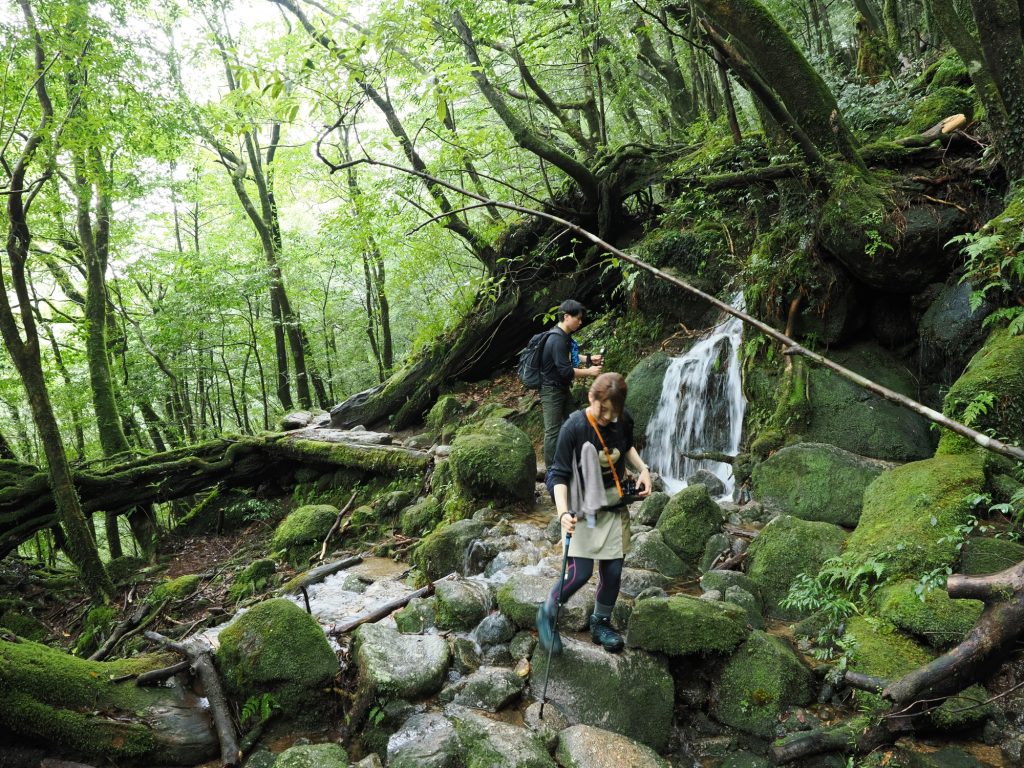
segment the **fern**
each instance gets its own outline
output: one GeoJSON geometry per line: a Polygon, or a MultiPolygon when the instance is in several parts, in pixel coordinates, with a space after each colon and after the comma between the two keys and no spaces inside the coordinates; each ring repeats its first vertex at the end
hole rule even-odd
{"type": "Polygon", "coordinates": [[[248,698],[244,704],[241,713],[240,720],[243,724],[251,719],[255,719],[257,724],[267,721],[274,713],[280,709],[280,705],[275,696],[270,693],[262,693],[248,698]]]}
{"type": "Polygon", "coordinates": [[[989,413],[990,409],[995,405],[996,398],[996,394],[986,391],[978,394],[964,407],[963,416],[963,423],[968,426],[974,426],[984,416],[989,413]]]}

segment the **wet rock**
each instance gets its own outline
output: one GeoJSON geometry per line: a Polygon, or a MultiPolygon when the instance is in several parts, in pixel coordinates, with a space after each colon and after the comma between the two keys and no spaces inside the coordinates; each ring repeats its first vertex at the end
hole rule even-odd
{"type": "Polygon", "coordinates": [[[753,595],[758,601],[759,610],[762,605],[759,588],[755,582],[747,576],[739,571],[723,570],[709,570],[701,578],[700,583],[701,589],[706,591],[717,590],[723,594],[732,586],[736,586],[753,595]]]}
{"type": "Polygon", "coordinates": [[[480,668],[468,677],[444,689],[440,695],[441,701],[490,712],[498,712],[519,699],[525,687],[525,681],[513,671],[504,667],[486,666],[480,668]]]}
{"type": "Polygon", "coordinates": [[[960,748],[947,746],[937,751],[917,751],[905,748],[898,750],[897,759],[908,768],[985,768],[984,764],[960,748]]]}
{"type": "Polygon", "coordinates": [[[711,569],[711,566],[721,559],[725,560],[719,556],[725,553],[730,553],[732,540],[731,537],[723,533],[716,533],[708,539],[698,567],[701,573],[711,569]]]}
{"type": "Polygon", "coordinates": [[[560,735],[555,757],[563,768],[620,768],[624,766],[644,766],[644,768],[669,768],[669,764],[650,748],[623,735],[596,728],[588,725],[576,725],[564,730],[560,735]]]}
{"type": "Polygon", "coordinates": [[[710,497],[706,488],[702,485],[687,487],[673,496],[666,506],[658,520],[657,529],[661,532],[665,542],[689,569],[695,570],[709,537],[718,531],[723,520],[722,511],[710,497]]]}
{"type": "Polygon", "coordinates": [[[531,656],[536,645],[536,639],[531,632],[523,631],[519,631],[512,639],[509,644],[509,650],[513,659],[527,659],[531,656]]]}
{"type": "Polygon", "coordinates": [[[728,603],[703,600],[684,595],[676,595],[668,598],[653,598],[640,601],[636,604],[630,621],[627,639],[627,646],[679,656],[694,653],[729,652],[742,642],[748,634],[746,613],[743,609],[728,603]]]}
{"type": "Polygon", "coordinates": [[[749,592],[737,586],[729,586],[722,599],[726,602],[739,606],[746,612],[747,620],[751,627],[759,629],[764,627],[764,620],[760,612],[757,599],[749,592]]]}
{"type": "MultiPolygon", "coordinates": [[[[597,726],[633,738],[659,751],[667,746],[672,719],[674,696],[674,683],[665,658],[629,648],[618,654],[610,654],[589,641],[581,642],[569,637],[563,637],[564,653],[552,661],[547,693],[549,702],[555,704],[571,723],[597,726]]],[[[540,698],[548,666],[546,654],[534,653],[529,689],[535,698],[540,698]]]]}
{"type": "Polygon", "coordinates": [[[498,611],[485,617],[473,631],[473,637],[481,646],[494,645],[507,643],[515,636],[516,628],[506,616],[498,611]]]}
{"type": "Polygon", "coordinates": [[[662,574],[650,570],[625,567],[623,569],[620,587],[620,593],[629,597],[634,597],[649,589],[662,589],[668,586],[670,579],[662,574]]]}
{"type": "Polygon", "coordinates": [[[723,496],[726,492],[726,486],[719,477],[713,473],[705,469],[699,469],[685,479],[688,486],[700,484],[706,487],[710,496],[716,498],[723,496]]]}
{"type": "Polygon", "coordinates": [[[436,529],[425,538],[416,549],[413,555],[413,562],[424,574],[426,578],[433,581],[453,572],[463,574],[466,564],[466,554],[473,541],[482,538],[487,527],[485,523],[471,520],[462,520],[436,529]]]}
{"type": "Polygon", "coordinates": [[[951,285],[943,285],[937,296],[928,307],[919,323],[920,353],[920,365],[933,378],[938,378],[948,384],[957,378],[985,339],[984,319],[993,309],[987,300],[975,309],[971,307],[972,285],[958,281],[951,285]]]}
{"type": "Polygon", "coordinates": [[[464,637],[454,637],[451,641],[451,648],[453,667],[458,673],[463,675],[470,674],[478,669],[482,663],[480,648],[472,639],[464,637]]]}
{"type": "Polygon", "coordinates": [[[523,550],[517,549],[513,550],[499,551],[493,559],[489,562],[484,571],[485,576],[489,578],[502,571],[520,569],[528,566],[532,564],[530,556],[523,550]]]}
{"type": "Polygon", "coordinates": [[[275,768],[348,768],[349,764],[347,753],[341,745],[333,743],[293,746],[278,755],[274,763],[275,768]]]}
{"type": "Polygon", "coordinates": [[[500,666],[509,667],[513,665],[514,660],[507,644],[501,644],[488,646],[483,650],[481,657],[482,663],[489,666],[500,666]]]}
{"type": "Polygon", "coordinates": [[[731,753],[719,764],[718,768],[771,768],[772,764],[768,759],[749,752],[740,751],[731,753]]]}
{"type": "Polygon", "coordinates": [[[493,608],[494,602],[489,585],[484,582],[471,579],[453,579],[437,582],[435,587],[437,626],[444,629],[469,630],[476,626],[493,608]]]}
{"type": "MultiPolygon", "coordinates": [[[[670,362],[669,356],[658,350],[642,360],[627,376],[627,395],[626,406],[634,420],[634,440],[643,439],[649,422],[655,412],[659,402],[663,381],[670,362]]],[[[641,443],[637,443],[638,449],[643,447],[641,443]]]]}
{"type": "Polygon", "coordinates": [[[462,707],[451,705],[444,711],[455,723],[456,731],[465,750],[465,764],[472,766],[498,766],[502,768],[557,768],[540,739],[530,731],[502,722],[495,721],[462,707]]]}
{"type": "Polygon", "coordinates": [[[498,548],[494,542],[490,541],[476,540],[471,543],[467,551],[465,571],[467,575],[474,575],[484,573],[488,566],[499,553],[498,548]]]}
{"type": "Polygon", "coordinates": [[[655,526],[670,497],[667,493],[655,491],[648,496],[639,506],[638,510],[634,518],[638,524],[650,526],[655,526]]]}
{"type": "MultiPolygon", "coordinates": [[[[517,572],[497,590],[497,601],[500,611],[518,627],[525,629],[534,629],[537,610],[558,580],[548,577],[517,572]]],[[[593,609],[594,596],[596,592],[594,585],[589,584],[579,590],[559,611],[559,627],[564,630],[575,631],[581,630],[586,626],[593,609]]]]}
{"type": "Polygon", "coordinates": [[[461,765],[462,746],[456,733],[454,725],[440,713],[415,714],[408,719],[398,731],[389,738],[387,749],[387,768],[456,768],[461,765]]]}
{"type": "Polygon", "coordinates": [[[539,737],[550,752],[554,752],[557,745],[559,733],[572,725],[565,716],[556,706],[549,702],[544,704],[541,714],[541,702],[537,701],[529,705],[523,715],[525,725],[539,737]]]}
{"type": "Polygon", "coordinates": [[[682,575],[686,572],[685,564],[664,542],[661,532],[655,529],[647,533],[641,533],[633,538],[630,549],[626,554],[624,566],[656,571],[669,578],[675,578],[682,575]]]}
{"type": "Polygon", "coordinates": [[[427,635],[404,635],[394,629],[378,624],[363,624],[355,631],[356,649],[356,659],[361,677],[380,695],[390,698],[414,699],[433,694],[441,688],[450,659],[448,644],[442,637],[427,635]]]}
{"type": "Polygon", "coordinates": [[[427,598],[414,598],[403,608],[396,613],[394,617],[398,631],[404,634],[419,634],[436,625],[435,597],[427,598]]]}
{"type": "Polygon", "coordinates": [[[381,761],[380,757],[375,753],[372,753],[353,765],[353,768],[384,768],[384,765],[381,761]]]}

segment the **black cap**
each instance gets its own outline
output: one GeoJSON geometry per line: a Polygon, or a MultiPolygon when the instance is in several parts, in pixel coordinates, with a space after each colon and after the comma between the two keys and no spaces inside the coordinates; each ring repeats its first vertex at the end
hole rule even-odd
{"type": "Polygon", "coordinates": [[[567,314],[575,317],[587,311],[583,304],[573,299],[565,299],[558,307],[560,315],[567,314]]]}

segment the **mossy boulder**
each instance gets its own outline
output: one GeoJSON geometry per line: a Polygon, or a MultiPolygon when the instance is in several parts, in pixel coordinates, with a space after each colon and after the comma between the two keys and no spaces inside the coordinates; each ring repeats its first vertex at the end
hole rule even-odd
{"type": "Polygon", "coordinates": [[[445,442],[451,439],[459,425],[460,418],[466,410],[455,395],[443,395],[437,400],[428,413],[425,421],[427,428],[445,442]]]}
{"type": "Polygon", "coordinates": [[[884,586],[877,595],[878,615],[898,628],[914,636],[934,648],[948,647],[959,643],[975,624],[984,607],[983,602],[976,600],[954,600],[942,589],[934,588],[918,595],[918,582],[909,579],[884,586]]]}
{"type": "Polygon", "coordinates": [[[767,510],[811,521],[826,522],[851,528],[856,526],[860,516],[864,490],[890,464],[851,453],[833,445],[816,443],[800,443],[781,449],[754,468],[752,478],[753,495],[767,510]]]}
{"type": "Polygon", "coordinates": [[[670,578],[682,576],[688,570],[683,562],[664,542],[661,532],[656,529],[632,537],[630,548],[625,557],[624,565],[629,567],[656,571],[670,578]]]}
{"type": "Polygon", "coordinates": [[[749,547],[748,577],[758,585],[767,615],[790,619],[800,617],[799,611],[781,608],[780,602],[788,593],[790,586],[799,574],[816,575],[825,561],[841,553],[846,537],[845,532],[837,526],[828,523],[807,521],[785,515],[776,518],[764,527],[749,547]]]}
{"type": "Polygon", "coordinates": [[[252,562],[238,574],[228,591],[229,598],[236,601],[244,597],[256,594],[266,588],[270,579],[276,571],[276,564],[274,560],[267,558],[263,558],[252,562]]]}
{"type": "Polygon", "coordinates": [[[698,599],[687,595],[676,595],[671,597],[653,597],[637,601],[631,615],[626,639],[629,647],[678,656],[693,654],[729,653],[748,636],[746,612],[738,606],[718,601],[698,599]]]}
{"type": "Polygon", "coordinates": [[[814,675],[801,661],[785,641],[762,631],[754,631],[726,662],[717,683],[717,694],[714,715],[719,721],[746,733],[765,739],[771,738],[781,715],[790,707],[806,705],[812,701],[814,693],[814,675]]]}
{"type": "Polygon", "coordinates": [[[945,700],[939,707],[930,713],[930,719],[933,725],[939,729],[954,733],[960,733],[980,723],[995,713],[996,707],[990,700],[991,696],[982,685],[975,684],[945,700]]]}
{"type": "Polygon", "coordinates": [[[493,720],[464,707],[452,705],[446,711],[453,722],[463,753],[464,765],[468,768],[491,768],[495,766],[514,766],[518,768],[558,768],[540,738],[528,730],[508,723],[493,720]]]}
{"type": "Polygon", "coordinates": [[[463,574],[466,563],[466,552],[472,542],[482,537],[487,528],[485,523],[473,520],[461,520],[454,523],[437,528],[420,543],[413,553],[413,562],[423,573],[428,580],[434,580],[451,573],[463,574]]]}
{"type": "Polygon", "coordinates": [[[660,491],[655,491],[650,494],[640,505],[635,517],[635,522],[642,525],[651,526],[655,526],[662,512],[670,499],[670,495],[660,491]]]}
{"type": "Polygon", "coordinates": [[[532,501],[534,494],[537,461],[532,444],[525,433],[506,420],[493,418],[461,429],[453,442],[449,461],[456,483],[470,496],[501,501],[532,501]]]}
{"type": "Polygon", "coordinates": [[[954,51],[949,51],[942,56],[930,67],[926,71],[923,76],[928,82],[927,90],[932,90],[949,86],[955,86],[965,88],[971,86],[971,79],[969,71],[960,58],[954,51]]]}
{"type": "Polygon", "coordinates": [[[335,506],[324,504],[314,504],[299,507],[287,516],[277,527],[271,541],[271,550],[276,551],[284,551],[288,560],[293,564],[297,564],[308,558],[313,551],[320,546],[337,518],[339,511],[335,506]]]}
{"type": "Polygon", "coordinates": [[[669,763],[648,747],[626,736],[583,724],[572,726],[560,732],[555,756],[558,763],[566,768],[623,768],[627,766],[643,766],[643,768],[669,768],[669,763]]]}
{"type": "Polygon", "coordinates": [[[626,407],[634,421],[634,443],[639,447],[643,446],[648,425],[659,403],[663,380],[671,359],[665,353],[657,351],[645,358],[630,371],[626,378],[628,388],[627,392],[626,407]]]}
{"type": "Polygon", "coordinates": [[[119,765],[194,765],[214,757],[217,743],[209,722],[209,714],[194,694],[182,687],[166,688],[140,687],[117,679],[172,665],[177,660],[168,654],[141,656],[109,662],[92,662],[26,639],[15,642],[0,640],[0,689],[3,693],[3,703],[0,707],[0,728],[14,744],[32,742],[60,747],[61,751],[95,761],[102,761],[119,765]]]}
{"type": "MultiPolygon", "coordinates": [[[[808,367],[807,378],[806,422],[795,427],[801,442],[829,443],[857,455],[889,461],[909,461],[930,457],[935,449],[928,422],[924,417],[869,392],[825,368],[808,367]]],[[[893,354],[874,344],[861,344],[846,350],[838,350],[830,354],[835,361],[897,392],[913,397],[917,395],[916,383],[911,373],[893,354]]]]}
{"type": "Polygon", "coordinates": [[[395,620],[398,631],[404,634],[419,634],[436,625],[436,601],[434,596],[426,598],[414,598],[403,608],[394,615],[395,620]]]}
{"type": "Polygon", "coordinates": [[[87,656],[97,649],[114,627],[117,619],[117,609],[111,605],[100,605],[92,608],[87,612],[77,641],[74,648],[74,653],[81,656],[87,656]]]}
{"type": "Polygon", "coordinates": [[[968,539],[961,551],[961,563],[960,572],[966,575],[984,575],[998,572],[1015,565],[1024,560],[1024,545],[1018,542],[1002,539],[976,537],[968,539]]]}
{"type": "Polygon", "coordinates": [[[665,506],[658,520],[656,527],[660,532],[665,543],[683,562],[688,569],[695,570],[703,554],[708,538],[719,530],[724,518],[721,508],[710,496],[706,487],[702,485],[694,485],[686,488],[674,495],[665,506]]]}
{"type": "Polygon", "coordinates": [[[474,580],[462,579],[439,582],[435,588],[436,624],[439,628],[457,630],[471,630],[493,609],[494,599],[489,586],[486,582],[474,580]]]}
{"type": "Polygon", "coordinates": [[[201,576],[194,574],[188,574],[158,584],[151,592],[147,599],[152,603],[180,600],[193,594],[197,589],[201,581],[201,576]]]}
{"type": "Polygon", "coordinates": [[[346,750],[338,743],[323,743],[321,744],[309,744],[293,746],[279,754],[273,764],[274,768],[346,768],[350,765],[346,750]]]}
{"type": "Polygon", "coordinates": [[[434,495],[428,495],[402,510],[400,514],[399,525],[401,532],[408,536],[421,536],[425,535],[434,529],[440,521],[443,515],[443,508],[440,501],[434,495]]]}
{"type": "Polygon", "coordinates": [[[759,608],[763,605],[759,586],[746,575],[738,571],[726,570],[709,570],[703,574],[700,580],[700,586],[704,593],[714,590],[718,591],[724,595],[731,587],[737,587],[754,596],[757,600],[759,608]]]}
{"type": "Polygon", "coordinates": [[[923,99],[915,100],[912,115],[903,132],[911,134],[923,133],[945,119],[958,114],[963,114],[970,120],[974,114],[976,103],[975,97],[966,90],[951,84],[943,84],[930,90],[923,99]]]}
{"type": "Polygon", "coordinates": [[[923,573],[954,563],[957,555],[958,527],[966,523],[973,510],[972,501],[983,488],[985,479],[981,464],[972,454],[937,456],[931,459],[910,463],[883,473],[865,490],[861,520],[847,543],[846,557],[855,563],[870,560],[885,561],[887,579],[902,576],[916,577],[923,573]]]}
{"type": "Polygon", "coordinates": [[[28,640],[41,642],[47,638],[50,633],[47,627],[29,613],[9,608],[0,612],[0,627],[28,640]]]}
{"type": "MultiPolygon", "coordinates": [[[[844,647],[850,649],[850,669],[891,682],[932,661],[934,654],[898,631],[896,627],[880,619],[862,616],[855,616],[848,620],[844,637],[844,647]]],[[[858,691],[858,699],[881,706],[881,699],[876,695],[858,691]]]]}
{"type": "Polygon", "coordinates": [[[919,363],[924,376],[948,383],[958,378],[986,338],[984,322],[993,307],[987,300],[978,305],[972,298],[974,291],[970,283],[957,281],[942,286],[926,310],[918,324],[919,346],[919,363]]]}
{"type": "Polygon", "coordinates": [[[105,564],[108,574],[115,585],[133,583],[145,577],[142,571],[148,566],[147,561],[142,558],[127,555],[123,555],[105,564]]]}
{"type": "Polygon", "coordinates": [[[388,768],[446,768],[450,766],[461,766],[464,752],[452,722],[442,714],[435,712],[415,713],[408,717],[387,741],[386,754],[388,768]]]}
{"type": "Polygon", "coordinates": [[[357,628],[355,635],[355,654],[362,684],[382,699],[404,699],[413,700],[432,695],[441,689],[450,661],[449,645],[441,636],[401,634],[395,629],[383,625],[367,623],[357,628]]]}
{"type": "MultiPolygon", "coordinates": [[[[518,570],[503,584],[496,591],[497,604],[500,611],[517,627],[530,630],[534,629],[537,610],[550,593],[557,582],[557,577],[550,577],[518,570]]],[[[588,584],[575,593],[559,612],[559,626],[563,631],[567,630],[576,631],[585,626],[593,609],[595,590],[593,585],[588,584]]]]}
{"type": "Polygon", "coordinates": [[[993,434],[1014,444],[1024,442],[1024,351],[1024,335],[1013,335],[1007,329],[1000,328],[993,331],[977,354],[973,357],[964,373],[951,386],[944,400],[944,414],[961,421],[965,420],[965,412],[970,408],[973,415],[970,423],[974,429],[993,434]]]}
{"type": "Polygon", "coordinates": [[[627,649],[619,654],[610,654],[592,643],[588,637],[584,643],[566,636],[562,638],[565,648],[562,655],[552,660],[549,669],[547,654],[534,653],[530,674],[531,695],[540,700],[546,676],[551,673],[547,692],[549,705],[561,711],[571,722],[595,726],[627,736],[661,752],[667,747],[673,717],[674,683],[666,658],[639,650],[627,649]]]}
{"type": "Polygon", "coordinates": [[[258,604],[243,614],[220,633],[216,660],[229,692],[241,703],[251,696],[271,692],[280,704],[282,714],[287,718],[315,720],[325,712],[325,708],[315,704],[323,698],[323,692],[339,669],[337,658],[331,648],[322,629],[313,617],[290,601],[283,599],[273,599],[258,604]]]}

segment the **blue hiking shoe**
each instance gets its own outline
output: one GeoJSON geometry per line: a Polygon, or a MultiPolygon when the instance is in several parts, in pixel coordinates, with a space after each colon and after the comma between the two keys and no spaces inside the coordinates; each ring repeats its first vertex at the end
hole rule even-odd
{"type": "Polygon", "coordinates": [[[599,618],[592,615],[590,618],[590,627],[592,640],[594,644],[600,645],[607,651],[611,653],[617,653],[623,650],[624,644],[623,638],[617,631],[613,629],[608,618],[606,617],[599,618]]]}
{"type": "Polygon", "coordinates": [[[560,655],[563,649],[562,644],[553,613],[548,610],[546,600],[538,609],[536,620],[536,626],[538,633],[539,642],[544,651],[550,651],[552,655],[560,655]]]}

